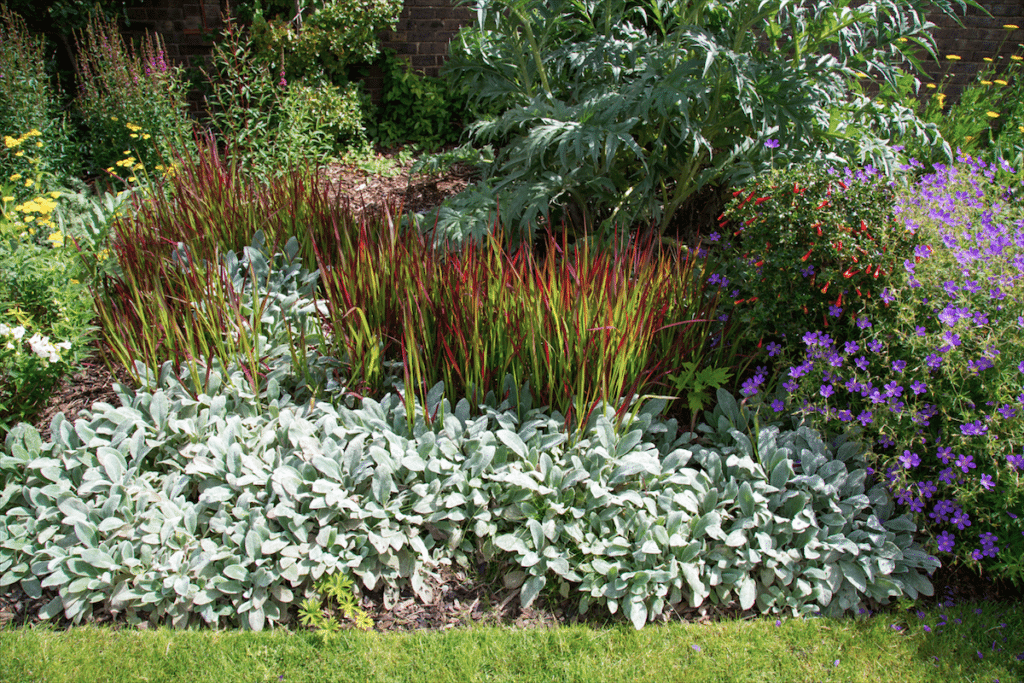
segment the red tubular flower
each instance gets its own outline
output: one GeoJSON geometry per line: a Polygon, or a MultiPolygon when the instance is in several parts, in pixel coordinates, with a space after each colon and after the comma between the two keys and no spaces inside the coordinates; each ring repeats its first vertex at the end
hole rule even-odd
{"type": "Polygon", "coordinates": [[[811,226],[816,230],[818,236],[821,237],[823,234],[821,227],[821,222],[817,222],[811,226]]]}
{"type": "Polygon", "coordinates": [[[829,203],[827,199],[825,199],[815,208],[819,210],[827,206],[828,206],[829,203]]]}
{"type": "Polygon", "coordinates": [[[830,284],[830,282],[827,282],[823,288],[821,290],[822,294],[827,293],[828,288],[830,284]]]}
{"type": "Polygon", "coordinates": [[[812,247],[801,257],[801,261],[804,262],[809,258],[813,250],[813,244],[812,247]]]}
{"type": "Polygon", "coordinates": [[[848,186],[847,186],[845,182],[841,181],[838,181],[838,184],[843,188],[841,189],[846,190],[848,186]]]}
{"type": "Polygon", "coordinates": [[[754,201],[755,205],[759,205],[772,198],[769,196],[765,196],[759,198],[754,201]]]}
{"type": "Polygon", "coordinates": [[[857,269],[853,269],[852,267],[847,269],[847,270],[843,272],[843,277],[847,279],[850,278],[861,270],[857,269]]]}

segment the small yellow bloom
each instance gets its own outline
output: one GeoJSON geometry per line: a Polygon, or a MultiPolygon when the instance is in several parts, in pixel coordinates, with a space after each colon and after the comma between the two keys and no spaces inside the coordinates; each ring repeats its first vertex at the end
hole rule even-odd
{"type": "Polygon", "coordinates": [[[1010,30],[1015,30],[1019,29],[1019,26],[1014,24],[1005,24],[1007,25],[1003,25],[1003,28],[1010,30]]]}
{"type": "Polygon", "coordinates": [[[98,260],[102,261],[106,260],[110,257],[110,253],[108,249],[104,249],[97,254],[98,260]]]}
{"type": "Polygon", "coordinates": [[[36,144],[37,148],[41,148],[45,145],[40,141],[37,141],[36,144]]]}
{"type": "Polygon", "coordinates": [[[136,177],[135,176],[131,176],[126,180],[129,182],[134,182],[136,181],[136,177]]]}
{"type": "Polygon", "coordinates": [[[139,137],[138,134],[132,133],[130,135],[131,138],[136,139],[139,137]]]}
{"type": "Polygon", "coordinates": [[[993,83],[1004,86],[1008,84],[1007,81],[1001,79],[997,79],[993,81],[995,82],[993,83]]]}
{"type": "Polygon", "coordinates": [[[141,163],[136,163],[132,168],[133,171],[143,170],[145,166],[141,163]]]}
{"type": "Polygon", "coordinates": [[[855,76],[858,78],[867,78],[867,74],[857,71],[859,72],[855,72],[855,76]]]}
{"type": "Polygon", "coordinates": [[[7,148],[11,148],[16,147],[21,144],[21,140],[11,137],[13,136],[6,135],[4,138],[4,143],[7,148]]]}
{"type": "Polygon", "coordinates": [[[898,42],[904,43],[908,42],[908,38],[904,37],[902,37],[898,39],[898,42]]]}
{"type": "Polygon", "coordinates": [[[935,89],[938,87],[933,83],[927,83],[926,86],[927,88],[931,89],[935,89]]]}
{"type": "Polygon", "coordinates": [[[1012,55],[1011,54],[1010,59],[1014,61],[1020,61],[1024,60],[1024,57],[1023,57],[1019,55],[1012,55]]]}
{"type": "Polygon", "coordinates": [[[974,138],[974,136],[965,136],[964,140],[965,142],[969,142],[973,140],[974,138]]]}
{"type": "Polygon", "coordinates": [[[60,198],[61,194],[61,193],[57,191],[53,191],[49,193],[49,196],[54,199],[60,198]]]}
{"type": "Polygon", "coordinates": [[[156,171],[161,171],[165,170],[165,167],[161,164],[159,164],[154,167],[156,171]]]}
{"type": "Polygon", "coordinates": [[[954,55],[950,54],[952,55],[948,55],[945,57],[949,60],[958,61],[962,59],[960,55],[954,55]]]}
{"type": "Polygon", "coordinates": [[[116,116],[112,116],[111,115],[110,120],[115,121],[119,120],[118,119],[116,116]]]}
{"type": "Polygon", "coordinates": [[[1024,133],[1024,125],[1020,125],[1022,126],[1019,126],[1019,131],[1022,133],[1024,133]]]}
{"type": "Polygon", "coordinates": [[[146,133],[142,134],[142,140],[147,140],[151,138],[151,135],[146,133]]]}
{"type": "Polygon", "coordinates": [[[980,83],[987,86],[990,85],[994,84],[993,83],[992,81],[985,80],[981,80],[980,83]]]}
{"type": "Polygon", "coordinates": [[[3,202],[10,202],[15,200],[15,197],[11,196],[5,196],[2,198],[3,202]]]}
{"type": "Polygon", "coordinates": [[[141,126],[139,126],[133,123],[130,122],[126,124],[126,127],[133,132],[136,132],[142,129],[141,126]]]}
{"type": "Polygon", "coordinates": [[[16,173],[12,175],[11,174],[10,179],[12,181],[17,181],[21,179],[23,175],[16,173]]]}
{"type": "Polygon", "coordinates": [[[50,234],[46,239],[52,244],[54,248],[60,248],[64,246],[64,237],[63,232],[57,231],[50,234]]]}
{"type": "Polygon", "coordinates": [[[24,152],[20,150],[19,151],[15,153],[15,155],[16,157],[20,157],[24,156],[24,152]]]}
{"type": "Polygon", "coordinates": [[[71,284],[77,285],[81,283],[76,279],[72,279],[70,280],[71,284]]]}
{"type": "Polygon", "coordinates": [[[38,137],[42,135],[42,134],[39,130],[34,128],[27,133],[26,132],[25,137],[29,137],[31,136],[38,137]]]}
{"type": "Polygon", "coordinates": [[[1001,115],[998,113],[993,111],[990,111],[986,112],[986,115],[991,118],[997,118],[1001,115]]]}
{"type": "Polygon", "coordinates": [[[124,149],[123,154],[127,156],[132,154],[131,150],[125,150],[124,149]]]}
{"type": "Polygon", "coordinates": [[[31,187],[34,185],[34,181],[31,179],[25,179],[24,183],[25,187],[31,187]]]}
{"type": "Polygon", "coordinates": [[[991,63],[994,61],[992,58],[986,57],[982,59],[984,60],[983,61],[991,63]]]}

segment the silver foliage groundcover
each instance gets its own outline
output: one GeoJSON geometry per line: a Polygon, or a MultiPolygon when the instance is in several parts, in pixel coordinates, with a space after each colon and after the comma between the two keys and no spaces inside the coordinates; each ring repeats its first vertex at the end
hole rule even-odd
{"type": "Polygon", "coordinates": [[[855,441],[827,444],[808,427],[758,426],[755,413],[722,391],[701,437],[678,433],[676,422],[657,417],[663,404],[652,399],[624,429],[613,430],[611,407],[594,417],[579,439],[568,438],[561,415],[529,408],[528,389],[509,386],[512,399],[474,411],[464,398],[452,405],[438,384],[427,397],[428,424],[420,405],[411,420],[399,393],[352,408],[319,400],[294,400],[287,348],[274,361],[276,370],[255,396],[240,370],[212,368],[206,394],[187,391],[189,373],[165,365],[150,391],[120,390],[122,407],[97,404],[73,423],[58,414],[48,444],[27,424],[9,433],[0,466],[0,588],[16,584],[33,597],[49,586],[60,592],[41,612],[79,622],[101,604],[130,621],[259,629],[289,621],[320,575],[345,572],[392,603],[405,585],[426,601],[431,598],[423,577],[447,562],[473,567],[481,557],[504,567],[506,585],[521,587],[521,603],[528,606],[547,590],[579,600],[580,611],[599,603],[641,627],[677,603],[730,602],[767,612],[840,614],[870,597],[881,601],[933,591],[926,575],[939,565],[913,541],[914,524],[905,516],[892,518],[892,500],[881,484],[871,487],[862,450],[855,441]]]}

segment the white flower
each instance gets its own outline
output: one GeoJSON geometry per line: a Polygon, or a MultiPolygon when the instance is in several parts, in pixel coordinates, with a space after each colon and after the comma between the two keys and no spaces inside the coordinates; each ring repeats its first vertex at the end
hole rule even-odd
{"type": "Polygon", "coordinates": [[[33,352],[41,358],[50,362],[59,362],[60,356],[57,347],[50,343],[48,338],[37,333],[30,338],[29,344],[33,352]]]}
{"type": "Polygon", "coordinates": [[[12,336],[16,340],[20,340],[25,335],[25,328],[22,326],[18,326],[14,328],[10,328],[5,324],[0,323],[0,335],[7,336],[12,336]]]}

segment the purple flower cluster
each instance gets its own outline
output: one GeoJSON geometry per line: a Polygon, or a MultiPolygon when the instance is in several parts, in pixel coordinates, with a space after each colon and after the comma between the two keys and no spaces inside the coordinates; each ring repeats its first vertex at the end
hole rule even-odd
{"type": "MultiPolygon", "coordinates": [[[[924,515],[940,551],[953,552],[955,535],[941,526],[979,533],[980,548],[960,550],[975,560],[994,557],[998,551],[991,502],[1018,498],[1008,490],[1019,480],[1002,474],[1024,471],[1024,455],[1005,452],[1024,441],[1024,345],[1021,340],[1024,275],[1024,220],[991,197],[992,167],[965,156],[958,166],[940,168],[902,196],[896,210],[920,241],[910,253],[892,255],[904,268],[896,270],[875,307],[850,311],[856,330],[838,326],[828,332],[808,331],[801,338],[805,356],[786,370],[789,403],[826,428],[842,432],[854,426],[864,429],[899,504],[924,515]]],[[[1023,529],[1013,512],[1005,511],[1023,529]]]]}

